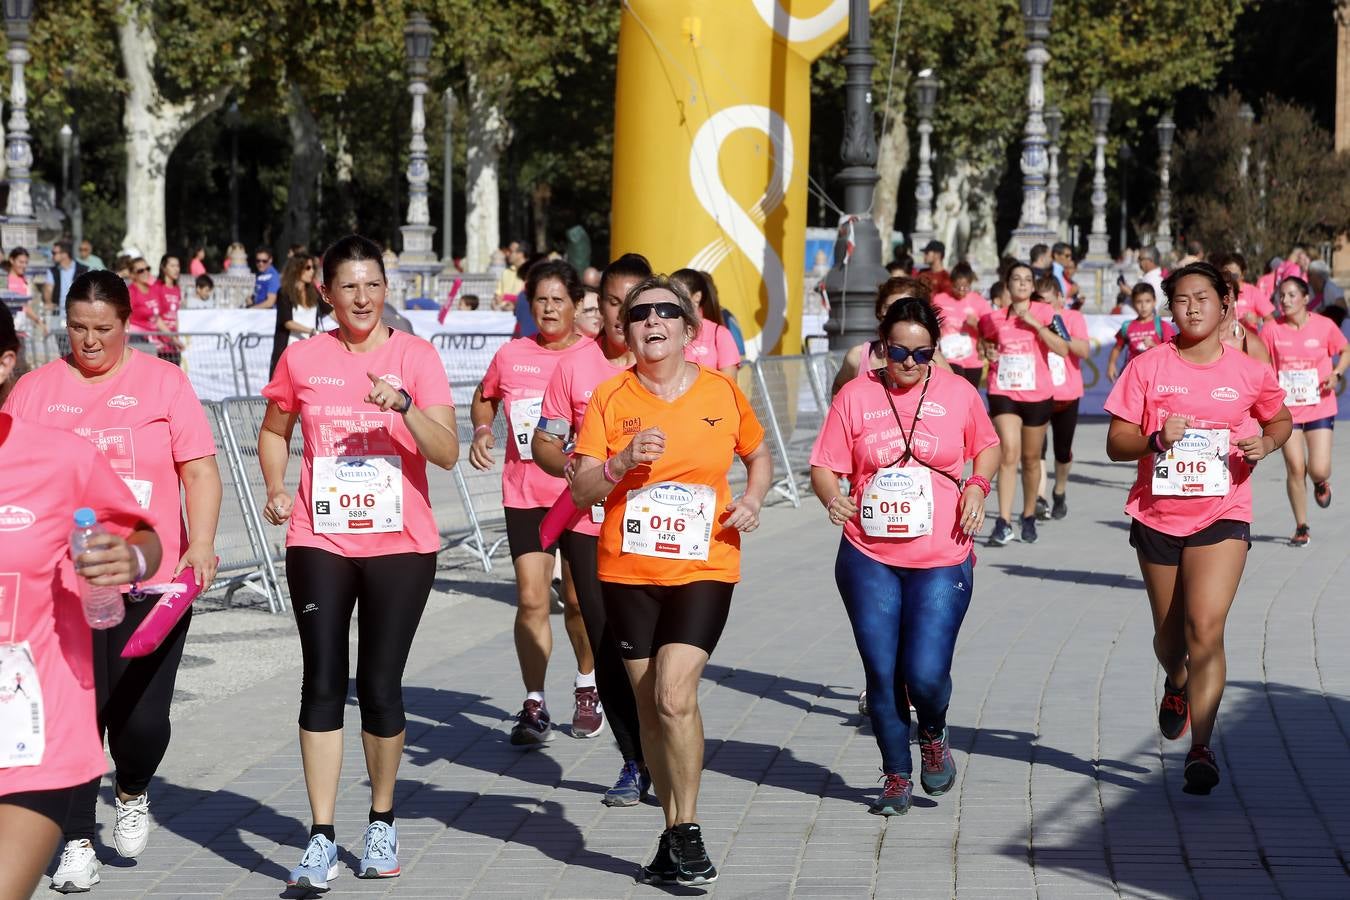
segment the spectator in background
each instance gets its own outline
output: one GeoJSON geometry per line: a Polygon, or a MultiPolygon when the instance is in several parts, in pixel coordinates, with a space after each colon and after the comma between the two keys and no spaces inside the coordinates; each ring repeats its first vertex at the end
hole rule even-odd
{"type": "MultiPolygon", "coordinates": [[[[178,313],[182,303],[182,297],[179,279],[181,268],[179,257],[166,253],[161,259],[158,276],[152,287],[158,293],[159,320],[160,330],[175,334],[178,330],[178,313]]],[[[181,365],[181,351],[185,347],[180,339],[173,337],[163,337],[157,339],[159,357],[176,365],[181,365]]]]}
{"type": "Polygon", "coordinates": [[[1001,280],[994,282],[990,287],[988,296],[990,305],[994,310],[1002,310],[1008,306],[1009,299],[1005,283],[1001,280]]]}
{"type": "Polygon", "coordinates": [[[212,299],[212,294],[214,287],[214,281],[208,274],[201,274],[196,277],[194,290],[197,302],[195,305],[202,308],[208,308],[214,305],[212,299]]]}
{"type": "Polygon", "coordinates": [[[1070,308],[1077,310],[1081,308],[1085,302],[1075,278],[1077,270],[1077,263],[1071,254],[1064,264],[1064,276],[1063,280],[1066,287],[1065,295],[1070,308]]]}
{"type": "Polygon", "coordinates": [[[600,270],[593,266],[587,266],[582,273],[581,277],[583,286],[596,292],[598,299],[598,293],[600,285],[601,274],[600,270]]]}
{"type": "Polygon", "coordinates": [[[1139,266],[1142,274],[1140,281],[1149,284],[1154,290],[1155,297],[1164,297],[1165,293],[1162,286],[1164,275],[1161,265],[1160,253],[1156,247],[1151,245],[1139,249],[1137,257],[1139,266]]]}
{"type": "MultiPolygon", "coordinates": [[[[1053,260],[1050,246],[1045,244],[1037,244],[1032,246],[1029,252],[1030,266],[1033,272],[1033,280],[1037,281],[1044,277],[1053,276],[1053,260]]],[[[1007,271],[1002,266],[1001,271],[1007,271]]]]}
{"type": "Polygon", "coordinates": [[[63,239],[56,242],[52,247],[53,269],[51,279],[43,286],[45,302],[48,308],[59,314],[64,315],[66,296],[75,279],[89,269],[74,258],[71,241],[63,239]]]}
{"type": "Polygon", "coordinates": [[[275,306],[276,314],[273,349],[269,366],[269,381],[286,346],[319,334],[319,320],[331,311],[321,299],[315,285],[316,266],[311,258],[302,254],[288,259],[282,273],[280,289],[275,306]]]}
{"type": "Polygon", "coordinates": [[[1177,260],[1177,269],[1193,263],[1204,261],[1205,249],[1201,241],[1193,239],[1185,242],[1185,253],[1177,260]]]}
{"type": "Polygon", "coordinates": [[[918,273],[917,277],[929,285],[931,295],[946,294],[950,295],[953,289],[950,276],[944,267],[945,253],[945,246],[941,241],[931,240],[922,249],[923,259],[925,268],[918,273]]]}
{"type": "MultiPolygon", "coordinates": [[[[523,326],[524,322],[517,307],[517,302],[524,286],[524,273],[522,269],[529,257],[529,249],[520,242],[512,241],[507,254],[507,266],[499,275],[494,292],[494,308],[516,310],[518,322],[523,326]]],[[[527,298],[524,318],[530,318],[527,298]]]]}
{"type": "Polygon", "coordinates": [[[1347,315],[1347,303],[1344,290],[1332,279],[1330,267],[1324,260],[1316,260],[1309,263],[1307,280],[1312,292],[1311,308],[1333,319],[1339,328],[1347,315]]]}
{"type": "Polygon", "coordinates": [[[305,245],[300,243],[294,243],[288,246],[287,255],[287,260],[297,257],[306,257],[310,255],[305,245]]]}
{"type": "MultiPolygon", "coordinates": [[[[525,281],[531,268],[536,264],[547,260],[547,255],[540,253],[525,259],[526,248],[518,242],[512,242],[513,264],[515,268],[511,271],[515,273],[519,286],[511,307],[514,312],[517,322],[513,337],[532,337],[539,333],[537,324],[531,308],[531,302],[525,287],[525,281]]],[[[498,291],[502,289],[502,282],[499,278],[498,291]]]]}
{"type": "Polygon", "coordinates": [[[273,257],[270,251],[264,247],[260,247],[255,251],[254,258],[256,277],[252,308],[259,309],[271,308],[275,306],[281,283],[280,275],[272,264],[273,257]]]}
{"type": "Polygon", "coordinates": [[[576,327],[579,333],[588,338],[594,338],[599,334],[602,324],[598,288],[587,285],[583,282],[583,297],[577,308],[576,319],[576,327]]]}
{"type": "Polygon", "coordinates": [[[193,251],[188,268],[189,274],[195,278],[206,274],[206,268],[205,261],[206,251],[204,247],[198,246],[193,251]]]}
{"type": "Polygon", "coordinates": [[[27,269],[29,262],[29,254],[25,247],[15,247],[10,252],[6,261],[3,266],[7,274],[7,292],[14,294],[30,294],[30,284],[27,274],[27,269]]]}
{"type": "Polygon", "coordinates": [[[480,298],[474,294],[465,294],[460,297],[457,308],[462,311],[478,311],[480,303],[480,298]]]}
{"type": "Polygon", "coordinates": [[[714,308],[720,316],[723,325],[731,335],[742,358],[746,355],[745,343],[742,330],[736,318],[729,309],[723,307],[720,303],[717,286],[710,272],[701,272],[704,278],[708,291],[703,304],[703,308],[714,308]]]}
{"type": "Polygon", "coordinates": [[[119,254],[115,259],[113,268],[114,273],[129,285],[133,279],[131,271],[133,256],[126,254],[119,254]]]}
{"type": "Polygon", "coordinates": [[[105,265],[103,260],[94,254],[91,242],[87,239],[82,239],[79,245],[79,254],[77,261],[91,271],[104,269],[105,265]]]}
{"type": "MultiPolygon", "coordinates": [[[[130,333],[137,334],[168,330],[162,327],[159,304],[160,296],[153,279],[151,268],[143,257],[137,256],[130,261],[129,266],[131,280],[128,285],[131,305],[131,311],[127,324],[127,329],[130,333]]],[[[144,349],[144,345],[133,341],[132,346],[144,349]]]]}
{"type": "Polygon", "coordinates": [[[1070,298],[1068,280],[1065,275],[1065,268],[1073,263],[1072,247],[1066,242],[1056,242],[1051,249],[1051,272],[1054,278],[1059,282],[1061,291],[1065,298],[1070,298]]]}

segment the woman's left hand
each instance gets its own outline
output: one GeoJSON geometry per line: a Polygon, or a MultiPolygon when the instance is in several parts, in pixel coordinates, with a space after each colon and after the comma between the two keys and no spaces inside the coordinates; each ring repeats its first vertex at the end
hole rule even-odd
{"type": "Polygon", "coordinates": [[[368,371],[368,376],[372,383],[372,387],[364,401],[374,405],[383,411],[389,411],[402,412],[405,401],[401,392],[373,373],[368,371]]]}
{"type": "Polygon", "coordinates": [[[193,568],[196,579],[203,592],[207,590],[214,579],[218,566],[217,557],[213,546],[190,543],[174,570],[174,578],[178,577],[187,567],[193,568]]]}
{"type": "Polygon", "coordinates": [[[1267,449],[1267,438],[1263,433],[1254,436],[1241,439],[1237,441],[1238,448],[1243,452],[1246,462],[1253,465],[1273,451],[1273,440],[1271,448],[1267,449]]]}
{"type": "Polygon", "coordinates": [[[968,484],[964,489],[961,497],[959,527],[964,535],[972,536],[979,532],[983,525],[985,513],[985,505],[986,497],[983,491],[978,485],[968,484]]]}
{"type": "Polygon", "coordinates": [[[1333,371],[1321,385],[1321,391],[1326,392],[1334,392],[1342,377],[1339,373],[1333,371]]]}
{"type": "Polygon", "coordinates": [[[759,525],[759,515],[761,508],[761,502],[744,495],[730,502],[726,508],[727,515],[724,522],[725,527],[733,528],[744,533],[755,530],[759,525]]]}
{"type": "Polygon", "coordinates": [[[88,549],[75,562],[76,572],[94,585],[116,587],[134,582],[138,574],[139,563],[130,544],[121,536],[106,533],[91,536],[86,545],[88,549]]]}

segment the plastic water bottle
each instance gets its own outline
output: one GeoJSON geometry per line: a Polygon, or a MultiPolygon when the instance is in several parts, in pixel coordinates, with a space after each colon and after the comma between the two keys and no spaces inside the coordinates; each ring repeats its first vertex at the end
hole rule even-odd
{"type": "MultiPolygon", "coordinates": [[[[79,581],[82,604],[86,621],[93,629],[109,629],[122,621],[125,613],[124,603],[121,593],[116,586],[97,586],[80,576],[79,581]]],[[[74,514],[75,529],[71,532],[70,541],[72,559],[77,560],[88,548],[88,541],[95,536],[107,533],[98,524],[93,509],[80,507],[74,514]]]]}

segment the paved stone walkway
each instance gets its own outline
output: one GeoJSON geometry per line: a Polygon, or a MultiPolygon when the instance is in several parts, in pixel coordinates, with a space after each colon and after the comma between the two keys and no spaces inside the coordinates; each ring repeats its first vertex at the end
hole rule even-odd
{"type": "MultiPolygon", "coordinates": [[[[1313,545],[1302,552],[1283,545],[1292,528],[1278,457],[1258,469],[1256,540],[1228,630],[1229,680],[1216,741],[1225,782],[1207,799],[1179,791],[1185,743],[1164,746],[1153,725],[1161,678],[1151,657],[1149,614],[1120,509],[1132,471],[1104,460],[1102,425],[1081,427],[1068,520],[1043,524],[1041,543],[979,550],[976,594],[958,646],[950,721],[960,778],[954,791],[933,801],[919,793],[909,816],[890,820],[869,816],[863,804],[878,790],[878,752],[855,710],[862,673],[831,575],[837,536],[814,503],[766,510],[763,529],[746,540],[745,578],[701,694],[709,744],[700,813],[721,878],[712,894],[721,897],[1092,898],[1096,897],[1350,897],[1350,600],[1345,522],[1350,486],[1330,510],[1312,509],[1313,545]]],[[[634,885],[632,874],[650,855],[662,824],[658,807],[608,810],[597,799],[619,771],[612,741],[559,738],[544,751],[522,753],[507,745],[507,732],[522,696],[511,642],[512,590],[497,576],[450,571],[428,611],[406,679],[410,725],[398,796],[403,877],[376,883],[350,877],[368,802],[353,705],[337,824],[345,871],[333,888],[339,896],[599,898],[659,896],[659,889],[634,885]]],[[[106,845],[99,897],[184,896],[277,897],[307,833],[308,813],[295,736],[299,656],[254,679],[245,652],[212,665],[208,615],[188,651],[207,661],[190,676],[235,684],[175,721],[175,739],[152,795],[157,827],[142,858],[123,865],[106,845]]],[[[554,711],[565,722],[572,669],[560,621],[555,620],[559,657],[548,679],[554,711]]],[[[280,621],[256,613],[273,648],[280,621]]],[[[1343,442],[1336,453],[1343,484],[1350,464],[1343,442]]],[[[102,840],[110,842],[111,809],[101,808],[102,840]]]]}

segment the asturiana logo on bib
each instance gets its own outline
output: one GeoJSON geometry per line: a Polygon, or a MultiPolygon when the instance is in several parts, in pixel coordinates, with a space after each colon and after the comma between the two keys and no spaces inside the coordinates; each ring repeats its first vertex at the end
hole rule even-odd
{"type": "Polygon", "coordinates": [[[1208,449],[1211,445],[1211,441],[1203,435],[1197,434],[1187,433],[1174,445],[1179,449],[1185,452],[1192,453],[1202,452],[1208,449]]]}
{"type": "Polygon", "coordinates": [[[933,401],[924,401],[921,407],[921,417],[942,417],[946,415],[945,407],[933,401]]]}
{"type": "Polygon", "coordinates": [[[345,386],[345,380],[337,377],[317,375],[309,377],[308,382],[311,385],[345,386]]]}
{"type": "Polygon", "coordinates": [[[138,398],[123,394],[118,394],[111,398],[107,402],[107,406],[113,408],[126,409],[138,405],[138,398]]]}
{"type": "Polygon", "coordinates": [[[913,482],[909,475],[898,472],[888,472],[879,476],[874,483],[877,488],[885,491],[902,493],[911,490],[913,482]]]}
{"type": "Polygon", "coordinates": [[[1156,392],[1162,394],[1179,394],[1184,395],[1189,394],[1189,387],[1182,385],[1173,385],[1159,384],[1154,386],[1156,392]]]}
{"type": "Polygon", "coordinates": [[[68,405],[63,403],[52,404],[47,407],[47,413],[53,413],[80,414],[84,411],[82,407],[68,405]]]}
{"type": "Polygon", "coordinates": [[[649,495],[654,501],[671,506],[683,506],[691,502],[693,498],[692,492],[676,484],[663,484],[652,488],[649,495]]]}
{"type": "Polygon", "coordinates": [[[338,466],[335,473],[337,478],[342,481],[352,483],[368,483],[379,476],[379,471],[373,466],[361,461],[354,461],[338,466]]]}
{"type": "Polygon", "coordinates": [[[33,525],[36,521],[36,516],[28,509],[14,505],[0,506],[0,531],[17,531],[25,529],[33,525]]]}
{"type": "Polygon", "coordinates": [[[1212,390],[1210,395],[1213,399],[1221,401],[1230,402],[1238,400],[1239,396],[1237,389],[1227,386],[1222,386],[1212,390]]]}

